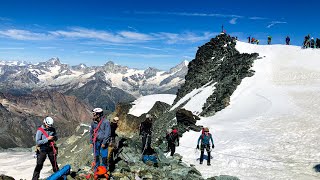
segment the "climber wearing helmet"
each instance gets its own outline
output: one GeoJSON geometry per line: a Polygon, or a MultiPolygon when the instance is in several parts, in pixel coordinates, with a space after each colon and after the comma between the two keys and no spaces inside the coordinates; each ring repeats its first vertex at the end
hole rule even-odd
{"type": "Polygon", "coordinates": [[[144,152],[144,150],[151,146],[151,142],[152,126],[152,116],[150,114],[146,114],[146,119],[142,122],[141,123],[139,129],[139,135],[143,136],[142,137],[142,152],[144,152]]]}
{"type": "Polygon", "coordinates": [[[93,118],[93,122],[91,123],[90,132],[91,137],[90,142],[90,147],[93,148],[94,158],[94,169],[95,171],[99,165],[100,167],[100,155],[102,159],[102,161],[101,165],[107,167],[108,158],[108,146],[110,139],[110,133],[111,133],[109,121],[103,116],[103,110],[100,108],[96,108],[92,110],[93,118]]]}
{"type": "Polygon", "coordinates": [[[57,148],[55,145],[55,141],[57,141],[57,136],[55,128],[53,126],[54,120],[50,117],[47,116],[43,121],[43,126],[39,127],[36,133],[37,156],[37,164],[34,171],[32,180],[36,180],[39,179],[41,169],[43,168],[43,164],[47,156],[47,154],[52,165],[53,171],[54,172],[58,171],[59,170],[56,159],[57,153],[57,148]]]}

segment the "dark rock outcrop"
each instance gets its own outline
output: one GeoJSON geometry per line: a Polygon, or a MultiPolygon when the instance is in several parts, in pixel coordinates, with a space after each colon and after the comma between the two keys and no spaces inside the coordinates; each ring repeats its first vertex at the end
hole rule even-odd
{"type": "Polygon", "coordinates": [[[0,180],[15,180],[15,179],[9,176],[8,176],[1,174],[0,176],[0,180]]]}
{"type": "Polygon", "coordinates": [[[316,164],[318,165],[314,166],[314,169],[316,172],[320,172],[320,164],[316,164]]]}
{"type": "Polygon", "coordinates": [[[258,53],[249,54],[245,53],[241,54],[235,49],[236,42],[233,38],[226,34],[223,33],[212,39],[210,41],[198,49],[195,59],[190,62],[188,67],[189,67],[188,73],[185,77],[185,84],[178,90],[177,97],[174,102],[176,103],[183,97],[194,89],[199,88],[209,83],[213,84],[214,82],[216,88],[214,92],[207,100],[200,115],[207,116],[212,115],[216,112],[221,110],[229,105],[230,97],[243,78],[254,75],[254,71],[250,70],[254,60],[258,58],[258,53]]]}

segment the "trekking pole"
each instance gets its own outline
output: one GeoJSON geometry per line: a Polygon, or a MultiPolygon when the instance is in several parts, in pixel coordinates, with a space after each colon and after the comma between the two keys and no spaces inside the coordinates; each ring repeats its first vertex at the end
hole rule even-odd
{"type": "Polygon", "coordinates": [[[148,140],[148,137],[151,135],[147,134],[146,140],[144,148],[142,152],[142,157],[144,152],[147,148],[148,140]]]}

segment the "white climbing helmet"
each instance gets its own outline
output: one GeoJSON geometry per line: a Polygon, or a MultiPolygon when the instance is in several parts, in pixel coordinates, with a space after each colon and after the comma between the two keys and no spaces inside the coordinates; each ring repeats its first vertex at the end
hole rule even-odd
{"type": "Polygon", "coordinates": [[[52,118],[48,116],[48,117],[45,118],[43,122],[45,123],[43,124],[49,125],[47,126],[52,127],[54,122],[53,118],[52,118]]]}
{"type": "Polygon", "coordinates": [[[103,115],[103,109],[101,108],[94,108],[92,111],[92,112],[94,115],[98,115],[100,117],[104,116],[103,115]]]}
{"type": "Polygon", "coordinates": [[[150,114],[146,114],[146,118],[150,119],[151,117],[151,115],[150,114]]]}

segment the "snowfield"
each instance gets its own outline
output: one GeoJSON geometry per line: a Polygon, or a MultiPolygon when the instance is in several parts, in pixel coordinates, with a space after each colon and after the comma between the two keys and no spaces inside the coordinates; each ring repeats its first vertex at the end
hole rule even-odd
{"type": "Polygon", "coordinates": [[[133,106],[132,107],[129,111],[129,114],[131,114],[138,117],[142,115],[144,113],[146,113],[152,108],[156,101],[158,101],[166,103],[170,105],[172,105],[173,102],[176,97],[176,95],[168,94],[155,94],[157,95],[153,95],[143,96],[132,102],[133,106]]]}
{"type": "MultiPolygon", "coordinates": [[[[0,174],[4,174],[8,176],[10,176],[16,179],[16,180],[20,179],[24,179],[28,180],[32,179],[33,172],[36,165],[36,158],[33,157],[34,152],[1,152],[0,155],[0,174]]],[[[52,168],[49,159],[47,158],[42,169],[40,174],[40,178],[44,178],[50,176],[51,174],[51,170],[52,168]]]]}
{"type": "Polygon", "coordinates": [[[203,165],[199,165],[200,152],[195,149],[200,132],[186,132],[180,140],[180,145],[177,149],[177,153],[184,155],[183,161],[189,164],[194,164],[204,177],[220,175],[232,175],[247,180],[254,179],[299,179],[303,180],[320,179],[320,173],[316,173],[312,167],[320,163],[320,75],[320,49],[302,49],[296,46],[274,45],[254,45],[238,42],[236,48],[241,52],[259,52],[261,59],[255,61],[253,69],[256,71],[254,76],[245,78],[231,97],[231,104],[214,116],[200,119],[197,124],[209,127],[215,143],[215,148],[212,153],[213,158],[211,162],[211,166],[207,166],[205,160],[203,165]]]}

